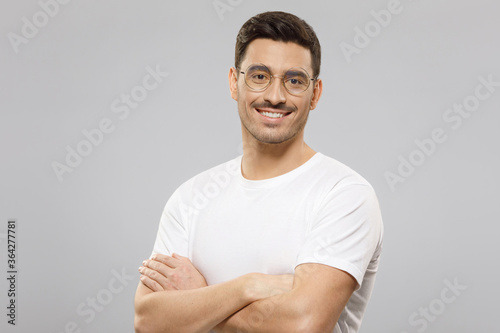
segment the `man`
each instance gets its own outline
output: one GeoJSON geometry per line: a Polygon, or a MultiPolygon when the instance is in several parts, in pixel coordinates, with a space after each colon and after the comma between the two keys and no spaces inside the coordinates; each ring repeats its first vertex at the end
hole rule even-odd
{"type": "Polygon", "coordinates": [[[197,175],[181,185],[167,202],[161,220],[152,256],[139,269],[141,276],[135,299],[135,332],[286,332],[357,332],[373,287],[381,250],[383,227],[377,200],[372,188],[362,177],[344,165],[310,148],[304,141],[304,129],[310,110],[315,109],[322,92],[322,81],[318,79],[321,55],[319,42],[313,30],[307,23],[293,15],[281,12],[266,12],[253,17],[244,24],[237,36],[235,66],[228,71],[231,96],[237,101],[242,131],[243,155],[197,175]]]}

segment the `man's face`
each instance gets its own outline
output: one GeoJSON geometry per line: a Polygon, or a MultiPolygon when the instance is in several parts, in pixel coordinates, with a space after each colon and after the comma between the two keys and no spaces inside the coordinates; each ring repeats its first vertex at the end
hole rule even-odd
{"type": "Polygon", "coordinates": [[[303,131],[308,117],[309,111],[315,108],[321,94],[322,86],[321,81],[311,81],[308,88],[302,93],[293,95],[286,90],[281,79],[282,75],[291,68],[298,67],[305,69],[311,77],[313,73],[311,65],[311,54],[309,50],[297,44],[273,41],[269,39],[256,39],[249,44],[239,70],[232,68],[229,75],[231,92],[232,97],[238,102],[238,110],[242,125],[242,130],[250,135],[261,143],[278,144],[303,136],[303,131]],[[238,72],[245,71],[251,64],[263,64],[270,70],[271,74],[281,76],[273,78],[270,85],[264,91],[253,91],[245,83],[245,75],[238,72]],[[282,117],[272,117],[274,113],[281,113],[282,117]],[[262,112],[273,113],[266,115],[262,112]]]}

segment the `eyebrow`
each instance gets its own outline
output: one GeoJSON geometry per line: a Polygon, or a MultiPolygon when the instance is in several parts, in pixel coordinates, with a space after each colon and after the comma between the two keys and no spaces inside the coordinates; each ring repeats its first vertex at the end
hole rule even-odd
{"type": "Polygon", "coordinates": [[[254,64],[252,65],[251,66],[247,68],[249,69],[256,70],[267,70],[271,71],[272,70],[268,67],[264,65],[254,64]]]}
{"type": "Polygon", "coordinates": [[[286,71],[285,74],[295,76],[300,76],[298,75],[306,77],[306,75],[303,71],[289,70],[290,71],[286,71]]]}
{"type": "MultiPolygon", "coordinates": [[[[257,70],[269,70],[269,73],[276,73],[276,72],[272,70],[272,68],[266,65],[257,63],[255,64],[251,64],[249,68],[248,66],[248,69],[257,70]]],[[[303,74],[305,73],[301,72],[293,70],[293,71],[288,70],[283,74],[294,75],[303,74]]],[[[307,73],[305,77],[309,74],[306,69],[299,67],[307,73]]]]}

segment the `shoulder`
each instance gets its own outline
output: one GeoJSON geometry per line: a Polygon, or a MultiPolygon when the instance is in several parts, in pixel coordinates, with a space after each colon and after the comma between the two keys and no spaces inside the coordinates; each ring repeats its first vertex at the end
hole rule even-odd
{"type": "Polygon", "coordinates": [[[222,187],[226,185],[240,172],[241,160],[241,155],[240,155],[232,159],[217,165],[197,174],[182,183],[174,192],[177,196],[191,195],[196,190],[202,191],[206,189],[210,190],[209,187],[215,188],[216,187],[222,187]]]}
{"type": "Polygon", "coordinates": [[[344,164],[328,156],[322,155],[317,172],[321,181],[317,184],[321,187],[322,192],[315,207],[318,221],[334,221],[336,225],[343,228],[352,231],[351,235],[358,234],[353,238],[358,242],[370,241],[372,251],[379,255],[382,243],[384,229],[380,207],[378,199],[374,189],[368,181],[358,173],[344,164]]]}
{"type": "Polygon", "coordinates": [[[318,152],[318,161],[315,165],[311,174],[315,176],[320,184],[322,184],[326,191],[329,192],[332,190],[341,189],[347,187],[353,187],[358,188],[360,192],[373,192],[373,189],[370,183],[362,176],[357,172],[348,166],[331,157],[318,152]]]}
{"type": "Polygon", "coordinates": [[[343,216],[359,217],[359,222],[380,226],[382,222],[379,202],[375,191],[369,182],[357,172],[344,164],[328,156],[321,155],[320,163],[317,164],[316,176],[317,200],[314,205],[316,213],[320,216],[332,215],[340,217],[343,216]]]}

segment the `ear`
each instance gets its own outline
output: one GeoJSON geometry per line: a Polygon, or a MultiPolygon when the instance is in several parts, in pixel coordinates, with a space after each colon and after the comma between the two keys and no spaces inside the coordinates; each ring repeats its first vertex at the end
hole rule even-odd
{"type": "Polygon", "coordinates": [[[315,109],[320,98],[322,94],[323,88],[322,80],[320,79],[316,79],[314,83],[314,86],[313,95],[311,99],[310,110],[314,110],[315,109]]]}
{"type": "Polygon", "coordinates": [[[237,88],[238,82],[238,71],[233,67],[231,67],[229,71],[228,77],[229,83],[230,93],[232,98],[236,101],[238,100],[238,86],[237,88]]]}

